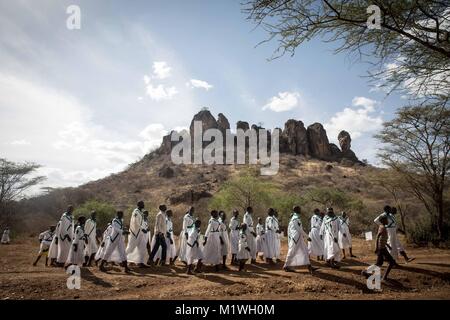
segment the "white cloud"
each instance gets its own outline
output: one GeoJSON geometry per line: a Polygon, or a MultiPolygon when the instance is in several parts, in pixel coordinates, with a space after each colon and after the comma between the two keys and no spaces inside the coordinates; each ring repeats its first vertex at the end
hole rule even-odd
{"type": "Polygon", "coordinates": [[[194,88],[199,88],[204,89],[207,91],[213,88],[213,85],[212,85],[205,81],[196,79],[190,79],[187,83],[186,85],[189,87],[194,88]]]}
{"type": "Polygon", "coordinates": [[[157,61],[153,62],[153,76],[158,79],[163,79],[168,78],[171,74],[171,72],[172,68],[168,66],[167,62],[163,61],[157,61]]]}
{"type": "Polygon", "coordinates": [[[263,108],[263,110],[269,109],[275,112],[282,112],[291,110],[299,105],[300,94],[297,92],[281,92],[277,94],[279,95],[273,97],[269,99],[267,103],[263,108]]]}
{"type": "Polygon", "coordinates": [[[178,92],[178,90],[173,86],[168,87],[162,84],[156,85],[156,86],[150,83],[146,86],[146,94],[152,99],[156,101],[167,100],[169,100],[173,98],[178,92]]]}
{"type": "Polygon", "coordinates": [[[376,109],[377,101],[364,97],[355,97],[352,101],[352,108],[348,107],[343,110],[336,113],[324,126],[331,141],[337,141],[337,136],[341,130],[347,130],[351,135],[352,139],[356,139],[360,137],[365,133],[373,132],[379,130],[382,126],[383,120],[379,113],[375,115],[376,109]]]}
{"type": "Polygon", "coordinates": [[[30,142],[24,139],[20,139],[22,140],[15,140],[11,142],[10,141],[10,145],[19,146],[23,146],[32,144],[30,142]]]}
{"type": "Polygon", "coordinates": [[[144,75],[143,80],[144,78],[144,82],[146,85],[150,84],[151,79],[148,75],[144,75]]]}

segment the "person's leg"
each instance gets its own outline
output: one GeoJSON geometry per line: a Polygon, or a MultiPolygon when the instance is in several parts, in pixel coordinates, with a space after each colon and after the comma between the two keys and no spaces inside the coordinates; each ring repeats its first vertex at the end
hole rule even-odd
{"type": "Polygon", "coordinates": [[[406,262],[407,263],[412,261],[416,259],[414,258],[409,258],[406,252],[407,251],[402,250],[401,252],[400,250],[400,253],[404,258],[406,262]]]}
{"type": "Polygon", "coordinates": [[[89,258],[88,263],[87,261],[87,266],[90,267],[92,266],[92,261],[96,260],[95,259],[95,253],[92,253],[89,258]]]}
{"type": "Polygon", "coordinates": [[[34,263],[33,262],[33,266],[36,266],[41,257],[41,253],[40,255],[39,253],[34,263]]]}
{"type": "Polygon", "coordinates": [[[196,267],[194,271],[198,273],[199,273],[203,272],[201,270],[201,268],[203,264],[202,265],[202,261],[200,258],[197,263],[196,267]]]}
{"type": "Polygon", "coordinates": [[[237,271],[242,271],[244,268],[246,260],[242,259],[239,261],[239,270],[237,271]]]}
{"type": "Polygon", "coordinates": [[[155,242],[154,246],[151,251],[150,254],[147,264],[151,265],[155,264],[153,262],[154,257],[156,254],[159,248],[160,244],[160,238],[157,234],[157,236],[155,236],[155,242]]]}
{"type": "Polygon", "coordinates": [[[164,236],[161,236],[160,242],[161,248],[161,260],[160,265],[163,266],[164,266],[166,262],[167,250],[167,245],[164,236]]]}
{"type": "Polygon", "coordinates": [[[48,254],[45,259],[45,265],[47,268],[48,264],[48,254]]]}
{"type": "Polygon", "coordinates": [[[343,259],[346,259],[346,256],[345,249],[342,249],[343,257],[343,259]]]}
{"type": "Polygon", "coordinates": [[[193,274],[191,270],[192,270],[192,264],[188,264],[190,265],[187,265],[187,272],[186,273],[190,275],[192,275],[193,274]]]}
{"type": "Polygon", "coordinates": [[[354,255],[352,251],[352,247],[349,248],[350,255],[352,258],[356,258],[356,256],[354,255]]]}

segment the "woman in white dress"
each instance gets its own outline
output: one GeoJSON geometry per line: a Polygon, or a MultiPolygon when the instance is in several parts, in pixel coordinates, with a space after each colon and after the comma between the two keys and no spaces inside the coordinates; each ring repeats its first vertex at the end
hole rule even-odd
{"type": "Polygon", "coordinates": [[[206,231],[203,245],[204,247],[203,252],[204,258],[203,263],[215,266],[216,271],[219,271],[219,267],[222,262],[222,257],[221,244],[223,241],[220,230],[220,223],[218,220],[218,212],[215,210],[211,210],[211,217],[206,231]]]}
{"type": "Polygon", "coordinates": [[[95,262],[97,266],[98,262],[104,258],[105,252],[106,247],[109,240],[109,237],[111,233],[112,227],[111,223],[108,223],[108,224],[104,232],[103,233],[102,240],[98,250],[95,256],[95,262]]]}
{"type": "Polygon", "coordinates": [[[188,232],[188,238],[186,242],[186,252],[187,274],[192,274],[193,272],[201,272],[201,267],[203,258],[203,254],[202,249],[200,242],[200,231],[201,221],[199,220],[194,221],[194,226],[191,227],[188,232]],[[197,263],[195,270],[192,269],[194,263],[197,263]]]}
{"type": "Polygon", "coordinates": [[[222,268],[225,270],[229,268],[226,265],[226,261],[228,254],[230,245],[229,244],[229,240],[227,227],[226,222],[226,215],[224,211],[220,211],[219,214],[220,230],[220,234],[223,241],[221,242],[222,262],[222,268]]]}
{"type": "Polygon", "coordinates": [[[230,232],[229,236],[230,242],[230,251],[232,256],[231,259],[231,264],[238,264],[238,262],[236,258],[239,248],[239,235],[240,223],[238,218],[239,214],[238,210],[234,209],[233,212],[233,216],[230,220],[229,226],[230,232]]]}
{"type": "Polygon", "coordinates": [[[53,238],[51,244],[50,244],[48,253],[48,257],[50,261],[50,266],[56,266],[56,263],[58,251],[58,239],[57,234],[59,233],[59,229],[60,223],[58,222],[55,229],[53,238]]]}
{"type": "Polygon", "coordinates": [[[239,271],[243,271],[246,261],[252,258],[251,253],[250,246],[249,248],[248,241],[247,226],[244,222],[241,226],[241,228],[239,236],[239,250],[237,256],[237,258],[239,262],[239,271]]]}
{"type": "Polygon", "coordinates": [[[264,255],[267,263],[272,264],[274,263],[273,259],[277,257],[276,253],[277,249],[277,243],[278,239],[277,230],[277,224],[275,220],[274,214],[275,212],[273,208],[268,208],[268,215],[265,221],[265,241],[266,243],[264,255]]]}
{"type": "Polygon", "coordinates": [[[323,220],[324,215],[319,209],[315,209],[310,221],[310,227],[309,238],[312,240],[308,242],[308,250],[310,255],[316,257],[318,261],[323,260],[324,250],[324,244],[323,240],[320,235],[320,230],[323,220]]]}
{"type": "Polygon", "coordinates": [[[345,249],[349,250],[350,256],[350,257],[354,258],[355,257],[352,252],[352,239],[349,228],[349,218],[346,212],[342,212],[341,216],[338,217],[339,222],[340,226],[339,231],[339,237],[338,239],[340,248],[342,249],[343,259],[347,258],[346,257],[345,249]]]}
{"type": "Polygon", "coordinates": [[[336,264],[341,260],[341,252],[338,241],[338,238],[340,226],[338,219],[334,213],[333,208],[328,208],[326,217],[324,217],[320,232],[321,237],[324,241],[324,256],[328,265],[332,268],[338,269],[340,267],[336,264]]]}
{"type": "Polygon", "coordinates": [[[258,217],[258,222],[255,229],[256,233],[256,249],[257,255],[260,259],[264,261],[264,255],[267,250],[266,247],[266,243],[265,228],[261,217],[258,217]]]}
{"type": "Polygon", "coordinates": [[[194,216],[193,216],[195,211],[194,207],[190,207],[188,211],[184,216],[183,219],[182,230],[179,237],[179,252],[178,256],[180,261],[186,264],[187,263],[186,254],[187,247],[187,243],[189,232],[194,226],[194,222],[195,222],[194,216]]]}

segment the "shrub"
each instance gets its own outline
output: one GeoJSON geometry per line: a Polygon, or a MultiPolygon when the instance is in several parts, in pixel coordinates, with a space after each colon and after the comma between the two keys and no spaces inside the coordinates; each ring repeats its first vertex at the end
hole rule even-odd
{"type": "Polygon", "coordinates": [[[87,219],[90,215],[91,211],[95,210],[97,214],[97,229],[101,230],[105,229],[108,223],[110,223],[115,216],[116,212],[115,207],[108,203],[96,200],[89,200],[84,203],[80,206],[75,208],[74,215],[75,218],[80,217],[78,216],[84,215],[87,219]]]}

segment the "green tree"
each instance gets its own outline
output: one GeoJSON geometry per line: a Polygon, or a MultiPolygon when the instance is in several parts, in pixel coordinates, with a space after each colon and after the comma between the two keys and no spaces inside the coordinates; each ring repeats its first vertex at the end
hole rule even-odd
{"type": "Polygon", "coordinates": [[[336,52],[345,52],[358,59],[368,61],[373,67],[369,74],[378,84],[391,91],[395,89],[406,89],[413,92],[416,96],[434,96],[441,94],[448,96],[450,84],[450,18],[448,14],[450,9],[450,2],[438,0],[281,0],[249,0],[244,3],[243,11],[247,14],[249,19],[266,30],[270,37],[262,42],[274,39],[278,40],[278,48],[273,56],[278,57],[286,52],[293,54],[298,46],[314,38],[318,38],[338,44],[336,52]],[[367,11],[370,5],[376,5],[380,10],[380,29],[368,29],[368,21],[371,15],[367,11]]]}
{"type": "Polygon", "coordinates": [[[376,136],[384,145],[378,155],[384,164],[399,174],[406,183],[404,187],[408,187],[412,193],[424,206],[430,216],[433,230],[436,230],[439,239],[444,241],[444,224],[446,217],[448,220],[448,211],[446,207],[445,195],[449,185],[448,179],[450,144],[450,110],[445,103],[438,102],[434,103],[408,107],[404,107],[397,111],[396,116],[393,120],[384,123],[384,129],[376,136]]]}
{"type": "Polygon", "coordinates": [[[108,203],[96,200],[88,200],[80,206],[75,208],[74,213],[74,217],[78,217],[84,215],[87,219],[90,215],[91,211],[96,211],[97,215],[97,229],[101,230],[105,229],[108,223],[110,223],[115,216],[116,212],[115,207],[108,203]]]}

